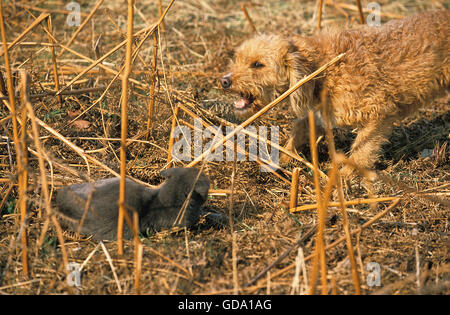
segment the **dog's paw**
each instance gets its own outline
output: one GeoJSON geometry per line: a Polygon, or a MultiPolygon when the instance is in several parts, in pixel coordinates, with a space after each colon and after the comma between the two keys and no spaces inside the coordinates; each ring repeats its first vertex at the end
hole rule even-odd
{"type": "MultiPolygon", "coordinates": [[[[290,162],[292,158],[287,154],[283,152],[280,152],[279,164],[284,165],[290,162]]],[[[283,149],[285,149],[291,153],[296,154],[295,151],[294,144],[293,146],[294,141],[293,138],[290,138],[287,142],[283,149]]]]}
{"type": "Polygon", "coordinates": [[[349,165],[344,165],[340,170],[341,177],[345,180],[343,181],[349,181],[355,177],[356,176],[355,169],[349,165]]]}
{"type": "Polygon", "coordinates": [[[284,165],[288,164],[291,160],[292,159],[289,155],[282,152],[280,154],[279,161],[280,165],[284,165]]]}
{"type": "Polygon", "coordinates": [[[376,177],[378,177],[376,172],[368,168],[358,168],[356,171],[354,167],[353,167],[349,165],[344,165],[340,170],[340,172],[341,176],[344,181],[349,182],[354,179],[359,175],[364,181],[373,182],[378,178],[376,177]]]}

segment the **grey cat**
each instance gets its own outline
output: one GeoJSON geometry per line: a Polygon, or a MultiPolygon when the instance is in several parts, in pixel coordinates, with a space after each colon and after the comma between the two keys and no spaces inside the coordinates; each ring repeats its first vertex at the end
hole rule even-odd
{"type": "MultiPolygon", "coordinates": [[[[126,206],[128,214],[132,221],[134,210],[139,214],[139,232],[143,233],[157,231],[174,226],[181,227],[190,227],[198,222],[201,214],[201,207],[207,199],[210,182],[208,177],[195,168],[170,168],[159,173],[167,180],[156,188],[149,188],[126,178],[126,206]],[[175,225],[176,220],[185,201],[192,190],[192,192],[183,216],[175,225]]],[[[59,211],[65,219],[64,223],[73,231],[77,231],[84,212],[85,216],[81,230],[82,234],[92,235],[94,240],[117,240],[118,204],[120,178],[109,178],[90,183],[76,184],[64,187],[57,193],[56,200],[59,211]],[[90,194],[92,194],[87,213],[85,213],[85,206],[90,194]]],[[[124,238],[130,239],[133,234],[131,230],[125,222],[124,227],[124,238]]]]}

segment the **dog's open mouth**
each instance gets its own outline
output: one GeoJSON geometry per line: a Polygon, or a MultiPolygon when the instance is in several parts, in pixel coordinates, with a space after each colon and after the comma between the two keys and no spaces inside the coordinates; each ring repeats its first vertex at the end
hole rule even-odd
{"type": "Polygon", "coordinates": [[[234,104],[235,110],[240,111],[244,111],[249,109],[252,108],[254,100],[255,100],[254,96],[252,94],[248,94],[240,93],[241,97],[240,99],[234,102],[234,104]]]}

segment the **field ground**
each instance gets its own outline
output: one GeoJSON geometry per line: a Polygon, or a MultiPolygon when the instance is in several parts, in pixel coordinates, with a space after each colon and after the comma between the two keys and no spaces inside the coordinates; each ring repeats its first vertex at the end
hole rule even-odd
{"type": "MultiPolygon", "coordinates": [[[[450,294],[450,284],[448,195],[449,191],[449,98],[448,94],[396,126],[377,168],[388,180],[377,180],[374,185],[375,196],[402,196],[400,203],[385,216],[352,237],[363,294],[450,294]],[[380,268],[380,286],[368,286],[369,263],[377,263],[380,268]]],[[[290,215],[284,206],[289,199],[290,185],[269,172],[261,172],[256,162],[238,162],[236,168],[232,206],[235,237],[228,226],[218,227],[201,224],[188,231],[162,232],[144,239],[140,293],[157,294],[231,294],[237,288],[241,294],[285,294],[306,292],[305,277],[301,271],[298,286],[293,286],[297,249],[291,252],[258,281],[246,287],[252,278],[274,261],[298,239],[318,222],[315,209],[290,215]]],[[[157,65],[158,69],[154,119],[148,139],[128,145],[128,174],[152,185],[161,183],[159,172],[166,164],[168,142],[174,105],[181,103],[195,111],[201,106],[214,114],[209,119],[217,126],[213,116],[239,123],[232,113],[232,97],[222,94],[217,85],[217,78],[224,72],[236,46],[253,33],[241,9],[242,1],[176,0],[164,20],[164,30],[160,32],[157,65]]],[[[117,281],[102,248],[94,241],[64,232],[70,262],[83,263],[91,252],[93,257],[85,264],[80,287],[70,287],[65,280],[61,251],[55,229],[51,223],[40,247],[37,243],[47,223],[42,200],[41,180],[33,141],[29,141],[29,184],[28,257],[31,274],[23,277],[19,228],[14,146],[6,139],[12,139],[12,128],[8,110],[3,104],[0,108],[0,266],[0,294],[100,294],[135,293],[133,242],[125,242],[124,255],[118,256],[116,242],[105,243],[117,275],[117,281]]],[[[120,138],[120,106],[121,86],[120,79],[114,83],[100,102],[89,108],[101,95],[103,90],[86,94],[65,96],[62,106],[54,96],[35,99],[33,105],[37,117],[83,150],[114,170],[119,171],[119,142],[111,139],[120,138]],[[67,124],[75,114],[90,108],[75,125],[67,124]]],[[[296,33],[313,34],[316,30],[316,1],[257,1],[247,9],[258,32],[289,34],[296,33]]],[[[70,45],[71,49],[95,60],[126,38],[126,2],[105,0],[91,20],[70,45]],[[101,35],[97,55],[93,47],[101,35]]],[[[102,168],[89,162],[89,173],[85,161],[73,149],[41,128],[41,140],[52,164],[47,164],[47,174],[53,193],[63,185],[113,176],[102,168]]],[[[31,75],[31,94],[54,89],[52,58],[48,45],[49,39],[42,27],[36,27],[17,45],[10,50],[10,60],[13,70],[24,69],[31,75]]],[[[33,1],[26,2],[14,1],[3,2],[7,39],[11,43],[42,12],[51,12],[55,39],[66,44],[76,28],[66,23],[65,1],[33,1]]],[[[131,77],[142,84],[132,83],[128,114],[128,137],[133,138],[147,130],[147,110],[152,79],[153,37],[149,36],[135,61],[131,77]]],[[[355,293],[345,241],[326,251],[328,288],[340,294],[355,293]]],[[[440,0],[380,0],[383,23],[392,18],[445,7],[440,0]]],[[[358,24],[355,1],[341,0],[326,1],[323,13],[323,27],[347,27],[358,24]]],[[[62,87],[91,63],[66,51],[56,59],[62,87]]],[[[254,124],[268,126],[275,124],[281,127],[281,143],[286,142],[293,117],[285,103],[263,116],[254,124]]],[[[211,179],[213,189],[231,190],[232,162],[209,162],[203,168],[211,179]]],[[[351,229],[355,230],[389,205],[387,201],[372,207],[361,205],[347,207],[351,229]]],[[[155,22],[158,17],[158,1],[143,0],[136,3],[135,32],[155,22]]],[[[296,161],[285,168],[301,167],[299,205],[316,203],[311,171],[296,161]]],[[[105,87],[115,76],[96,67],[77,81],[73,88],[105,87]]],[[[337,208],[329,208],[328,216],[333,218],[325,228],[325,242],[330,244],[344,236],[342,218],[337,208]]],[[[203,207],[226,214],[230,211],[230,196],[212,195],[203,207]]],[[[370,197],[360,180],[354,180],[345,192],[346,200],[370,197]]],[[[106,59],[108,68],[119,70],[125,59],[125,47],[106,59]]],[[[326,142],[319,143],[320,167],[326,173],[330,168],[326,142]]],[[[345,131],[337,140],[337,149],[346,152],[354,135],[345,131]]],[[[77,1],[81,4],[82,20],[92,11],[96,1],[77,1]]],[[[315,241],[313,236],[301,245],[305,258],[313,253],[315,241]]],[[[311,275],[312,260],[306,262],[306,280],[311,275]]],[[[0,69],[6,79],[5,64],[2,56],[0,69]]]]}

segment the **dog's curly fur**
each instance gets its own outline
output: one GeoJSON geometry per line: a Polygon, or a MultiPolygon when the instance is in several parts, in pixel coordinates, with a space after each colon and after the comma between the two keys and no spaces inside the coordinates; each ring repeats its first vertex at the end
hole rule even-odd
{"type": "MultiPolygon", "coordinates": [[[[351,150],[350,161],[363,168],[371,168],[382,143],[386,141],[394,122],[402,119],[413,112],[419,107],[429,104],[436,97],[443,94],[450,86],[450,11],[438,11],[424,13],[399,20],[393,20],[379,27],[361,26],[354,29],[339,31],[328,30],[309,37],[297,36],[286,38],[274,35],[260,35],[245,42],[237,49],[235,59],[228,74],[220,80],[224,90],[241,94],[241,99],[235,102],[236,113],[245,115],[253,112],[268,103],[302,78],[341,53],[347,53],[339,63],[329,68],[317,79],[305,84],[290,96],[291,106],[298,118],[293,136],[288,143],[289,150],[302,145],[308,132],[305,121],[308,109],[317,110],[321,93],[325,89],[330,107],[330,116],[333,126],[346,126],[357,127],[358,133],[351,150]]],[[[346,167],[343,175],[350,175],[353,169],[346,167]]]]}

